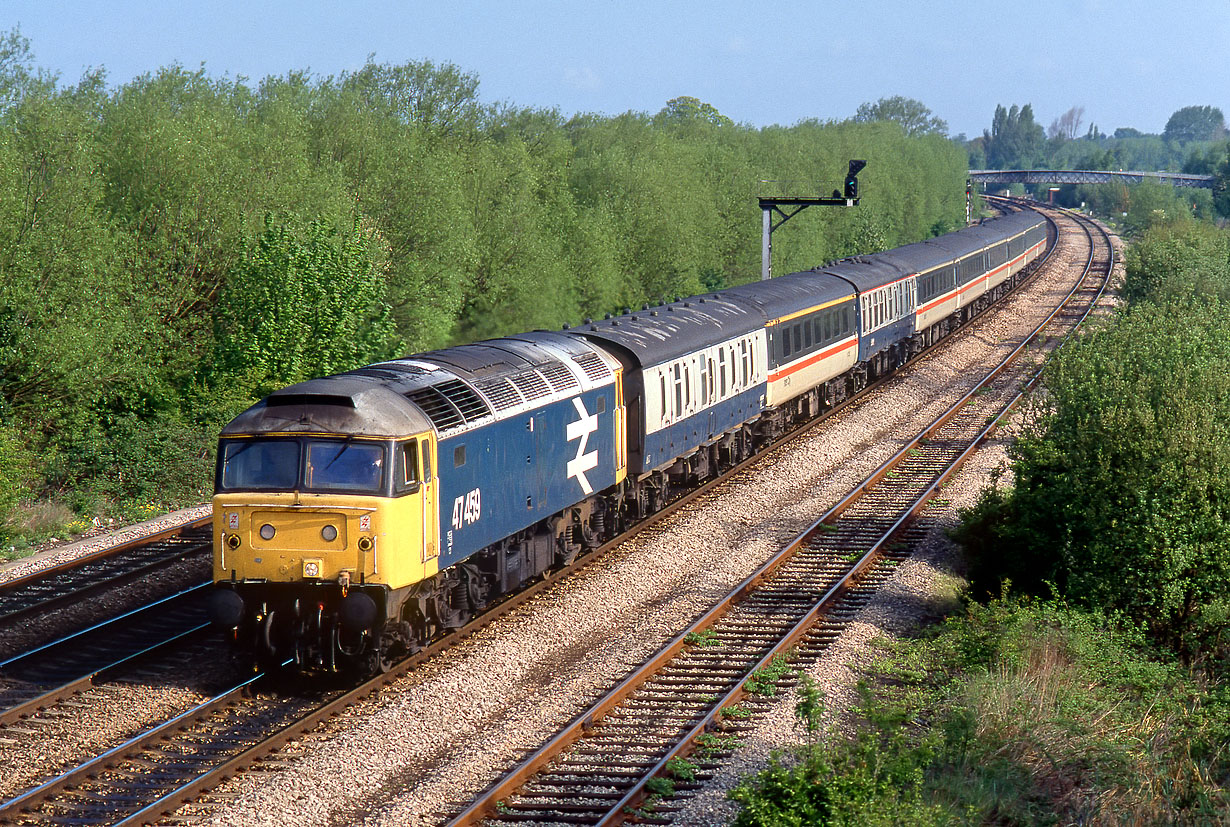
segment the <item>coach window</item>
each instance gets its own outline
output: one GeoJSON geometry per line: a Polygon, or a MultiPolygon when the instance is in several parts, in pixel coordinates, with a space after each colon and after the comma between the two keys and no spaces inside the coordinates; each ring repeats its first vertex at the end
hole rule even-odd
{"type": "Polygon", "coordinates": [[[674,414],[677,418],[683,410],[681,369],[679,364],[675,364],[673,368],[674,388],[675,393],[674,398],[674,414]]]}
{"type": "Polygon", "coordinates": [[[690,409],[692,404],[691,389],[691,378],[690,363],[685,362],[683,366],[683,377],[684,403],[685,409],[690,409]]]}

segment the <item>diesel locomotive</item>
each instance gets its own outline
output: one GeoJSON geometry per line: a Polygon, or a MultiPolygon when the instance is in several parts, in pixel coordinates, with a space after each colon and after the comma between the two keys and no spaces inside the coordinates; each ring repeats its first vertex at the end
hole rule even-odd
{"type": "Polygon", "coordinates": [[[651,307],[557,331],[538,331],[418,354],[278,389],[230,422],[221,433],[216,470],[212,618],[255,661],[314,670],[374,673],[465,621],[538,575],[562,566],[659,509],[683,489],[733,466],[796,424],[838,404],[874,379],[899,367],[1007,291],[1049,243],[1046,221],[1034,212],[1019,212],[901,248],[651,307]]]}

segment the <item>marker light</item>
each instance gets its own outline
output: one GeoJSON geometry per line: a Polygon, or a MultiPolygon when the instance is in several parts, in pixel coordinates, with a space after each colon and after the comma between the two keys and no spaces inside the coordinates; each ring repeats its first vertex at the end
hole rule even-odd
{"type": "Polygon", "coordinates": [[[322,528],[321,533],[322,538],[327,542],[332,542],[338,537],[338,532],[335,526],[331,525],[327,525],[322,528]]]}
{"type": "Polygon", "coordinates": [[[267,541],[271,540],[274,538],[276,531],[272,525],[267,523],[261,526],[259,533],[261,538],[267,541]]]}

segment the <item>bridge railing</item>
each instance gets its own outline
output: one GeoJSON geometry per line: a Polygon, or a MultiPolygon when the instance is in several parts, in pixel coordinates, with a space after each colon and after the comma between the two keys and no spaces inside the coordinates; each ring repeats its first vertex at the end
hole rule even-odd
{"type": "Polygon", "coordinates": [[[1117,181],[1124,183],[1139,183],[1149,180],[1181,187],[1212,188],[1214,180],[1213,176],[1163,172],[1121,171],[1054,170],[969,170],[971,181],[984,184],[1010,184],[1015,183],[1038,184],[1054,183],[1059,184],[1093,184],[1117,181]]]}

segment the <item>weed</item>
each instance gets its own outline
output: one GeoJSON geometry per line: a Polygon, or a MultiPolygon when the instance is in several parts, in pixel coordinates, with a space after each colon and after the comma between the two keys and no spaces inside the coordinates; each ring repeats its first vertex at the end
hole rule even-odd
{"type": "Polygon", "coordinates": [[[675,793],[675,783],[670,779],[656,776],[649,779],[646,783],[645,788],[649,791],[651,795],[661,798],[672,797],[675,793]]]}
{"type": "Polygon", "coordinates": [[[698,631],[690,632],[684,638],[685,643],[705,648],[722,646],[722,642],[717,636],[716,632],[712,627],[698,631]]]}
{"type": "Polygon", "coordinates": [[[665,771],[674,778],[684,782],[690,782],[695,780],[698,769],[697,765],[683,757],[675,756],[668,760],[665,766],[665,771]]]}
{"type": "Polygon", "coordinates": [[[734,720],[744,720],[749,719],[752,715],[752,711],[743,706],[726,706],[720,711],[723,718],[734,720]]]}
{"type": "Polygon", "coordinates": [[[796,717],[803,726],[808,736],[808,743],[813,744],[820,727],[820,720],[823,713],[823,699],[824,693],[812,678],[805,674],[801,674],[797,691],[799,698],[795,706],[796,717]]]}
{"type": "Polygon", "coordinates": [[[743,745],[741,741],[736,735],[713,733],[703,733],[695,738],[698,746],[697,754],[704,760],[709,761],[723,754],[728,753],[743,745]]]}
{"type": "Polygon", "coordinates": [[[744,688],[748,693],[771,697],[777,694],[777,683],[783,678],[795,672],[788,664],[785,657],[781,655],[776,655],[769,664],[755,671],[744,684],[744,688]]]}

